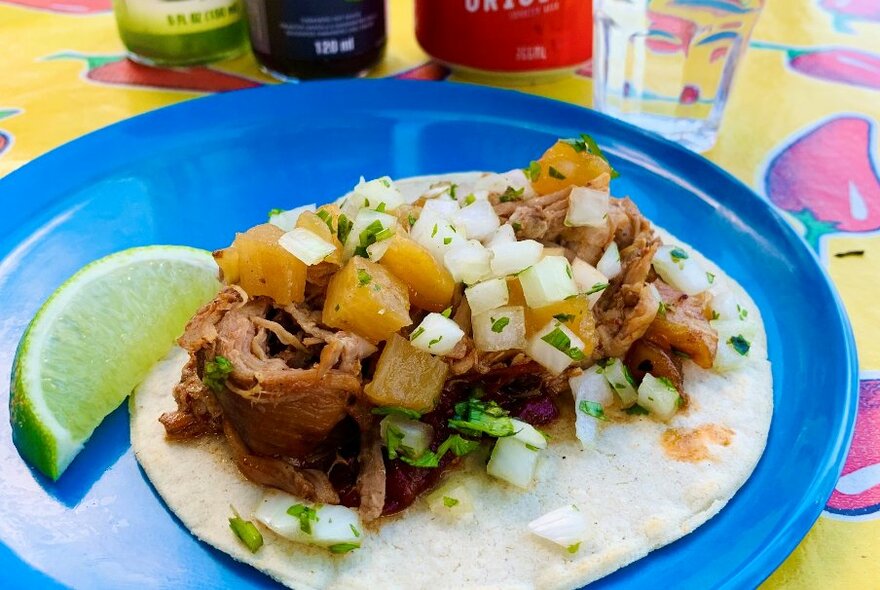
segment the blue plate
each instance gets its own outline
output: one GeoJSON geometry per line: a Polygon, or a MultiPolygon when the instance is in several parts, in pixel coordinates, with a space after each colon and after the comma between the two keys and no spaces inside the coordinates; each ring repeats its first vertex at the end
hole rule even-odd
{"type": "MultiPolygon", "coordinates": [[[[841,470],[853,427],[857,395],[857,362],[852,335],[840,301],[810,250],[771,207],[739,182],[699,156],[651,135],[582,108],[514,93],[450,84],[359,80],[277,87],[214,96],[157,111],[96,132],[50,153],[0,182],[3,215],[0,219],[0,372],[8,375],[17,341],[40,304],[58,285],[87,262],[120,249],[147,244],[184,244],[212,249],[228,244],[234,231],[265,221],[268,209],[330,199],[353,187],[359,175],[396,177],[461,170],[503,170],[525,165],[558,138],[589,131],[607,149],[621,174],[614,193],[631,195],[647,216],[696,247],[744,285],[764,313],[773,365],[775,412],[767,450],[751,479],[720,514],[691,534],[597,583],[594,587],[653,587],[659,580],[674,581],[676,588],[753,587],[771,573],[798,543],[820,513],[841,470]]],[[[196,541],[166,509],[138,467],[129,446],[128,415],[124,406],[109,416],[57,485],[30,471],[12,446],[5,404],[0,421],[0,464],[4,465],[0,497],[0,578],[13,587],[66,585],[83,588],[254,588],[274,586],[269,579],[196,541]]]]}

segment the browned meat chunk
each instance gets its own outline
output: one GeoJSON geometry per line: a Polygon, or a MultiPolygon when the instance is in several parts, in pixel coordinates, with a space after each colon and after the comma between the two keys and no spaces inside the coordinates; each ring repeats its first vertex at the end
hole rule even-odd
{"type": "Polygon", "coordinates": [[[593,309],[600,342],[595,357],[623,357],[631,345],[645,334],[657,314],[659,302],[646,281],[651,269],[651,262],[660,242],[651,232],[643,231],[632,244],[621,250],[622,272],[612,279],[593,309]]]}
{"type": "Polygon", "coordinates": [[[564,221],[568,207],[568,196],[571,191],[570,187],[557,192],[523,201],[498,202],[494,207],[502,222],[509,222],[515,227],[517,239],[533,239],[545,242],[556,240],[565,228],[564,221]]]}
{"type": "Polygon", "coordinates": [[[654,320],[645,335],[645,339],[667,350],[672,349],[685,353],[698,365],[703,368],[711,368],[716,354],[718,338],[706,317],[706,312],[709,301],[709,295],[704,293],[696,296],[689,296],[677,290],[658,279],[654,284],[659,292],[663,303],[662,310],[654,320]]]}
{"type": "Polygon", "coordinates": [[[679,392],[683,392],[683,377],[680,358],[674,354],[644,339],[635,342],[629,350],[624,361],[635,379],[639,382],[644,378],[645,374],[649,373],[658,378],[663,377],[669,379],[679,392]]]}

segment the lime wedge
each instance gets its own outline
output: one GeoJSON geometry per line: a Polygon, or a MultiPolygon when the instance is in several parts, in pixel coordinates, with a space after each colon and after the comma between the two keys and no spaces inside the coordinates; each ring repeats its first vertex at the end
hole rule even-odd
{"type": "Polygon", "coordinates": [[[119,406],[157,360],[165,355],[197,309],[215,296],[219,288],[217,267],[209,252],[186,247],[154,246],[127,250],[106,257],[87,265],[61,286],[43,305],[26,330],[19,345],[13,367],[10,409],[14,441],[22,456],[47,476],[57,480],[105,416],[119,406]]]}

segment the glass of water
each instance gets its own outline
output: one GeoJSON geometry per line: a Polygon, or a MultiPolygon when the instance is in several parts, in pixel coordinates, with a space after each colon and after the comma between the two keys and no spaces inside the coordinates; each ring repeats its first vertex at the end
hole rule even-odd
{"type": "Polygon", "coordinates": [[[706,151],[713,146],[738,63],[747,48],[750,35],[764,4],[764,0],[595,0],[594,11],[593,102],[597,110],[658,133],[695,151],[706,151]]]}

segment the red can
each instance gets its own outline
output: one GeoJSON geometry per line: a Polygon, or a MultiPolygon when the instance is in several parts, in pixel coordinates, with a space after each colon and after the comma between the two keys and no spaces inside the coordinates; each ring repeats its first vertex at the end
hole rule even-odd
{"type": "Polygon", "coordinates": [[[512,83],[545,81],[571,72],[590,58],[592,51],[592,0],[416,0],[416,36],[423,49],[431,56],[467,76],[497,81],[501,78],[512,83]]]}

